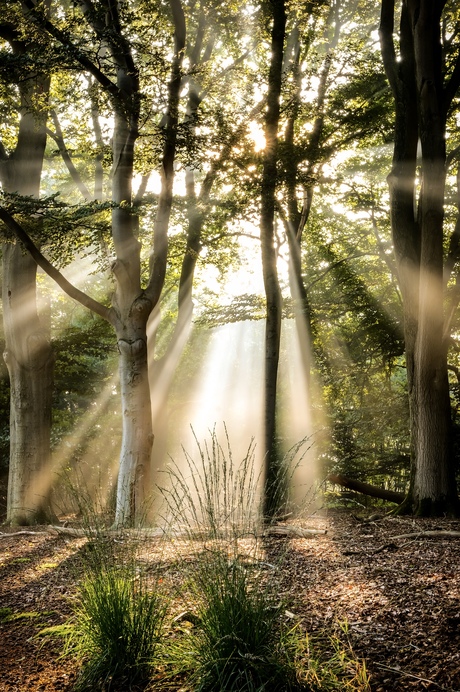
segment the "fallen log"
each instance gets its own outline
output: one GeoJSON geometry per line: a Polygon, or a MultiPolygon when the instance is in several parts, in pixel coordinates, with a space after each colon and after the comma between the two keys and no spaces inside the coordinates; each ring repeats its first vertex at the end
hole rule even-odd
{"type": "Polygon", "coordinates": [[[366,495],[398,504],[400,504],[405,498],[405,494],[376,486],[349,478],[341,474],[330,474],[327,478],[328,481],[346,488],[366,495]]]}
{"type": "Polygon", "coordinates": [[[0,539],[3,538],[8,538],[20,536],[26,536],[24,535],[31,536],[44,535],[48,534],[48,531],[41,531],[23,530],[19,530],[21,531],[0,533],[0,539]]]}
{"type": "Polygon", "coordinates": [[[266,528],[263,534],[265,536],[288,536],[306,538],[310,538],[319,535],[325,535],[328,531],[325,529],[310,529],[284,524],[275,524],[266,528]]]}
{"type": "Polygon", "coordinates": [[[426,537],[437,538],[460,538],[460,531],[452,530],[427,530],[423,531],[409,533],[397,535],[390,537],[390,540],[395,539],[417,539],[426,537]]]}

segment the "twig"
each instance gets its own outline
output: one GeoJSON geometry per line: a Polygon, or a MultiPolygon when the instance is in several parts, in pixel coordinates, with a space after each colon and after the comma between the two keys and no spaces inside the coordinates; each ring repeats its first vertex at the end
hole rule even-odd
{"type": "Polygon", "coordinates": [[[341,553],[345,556],[354,555],[374,555],[384,551],[384,550],[389,549],[396,550],[399,546],[392,542],[383,545],[375,549],[367,551],[368,550],[350,550],[344,551],[341,553]]]}
{"type": "Polygon", "coordinates": [[[460,691],[450,687],[447,688],[432,680],[427,679],[408,672],[404,671],[378,663],[375,663],[376,666],[384,670],[396,673],[403,676],[412,678],[422,682],[428,683],[435,686],[439,689],[445,692],[460,692],[460,691]]]}
{"type": "Polygon", "coordinates": [[[37,535],[48,535],[49,531],[37,531],[21,530],[21,531],[9,533],[0,533],[0,539],[2,538],[17,537],[15,536],[28,535],[34,536],[37,535]]]}
{"type": "Polygon", "coordinates": [[[449,537],[460,538],[460,531],[450,530],[430,530],[424,531],[398,535],[390,537],[390,540],[395,540],[401,538],[410,539],[428,537],[433,537],[438,538],[449,537]]]}

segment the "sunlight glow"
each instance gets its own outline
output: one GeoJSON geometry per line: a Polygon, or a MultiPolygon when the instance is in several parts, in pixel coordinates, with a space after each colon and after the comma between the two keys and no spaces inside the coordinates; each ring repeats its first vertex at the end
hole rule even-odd
{"type": "Polygon", "coordinates": [[[261,439],[262,397],[262,383],[263,361],[261,354],[264,324],[260,322],[246,321],[221,326],[214,330],[209,343],[207,351],[203,356],[200,374],[181,412],[179,425],[173,426],[183,431],[183,437],[180,441],[185,447],[194,445],[190,426],[199,439],[206,436],[217,425],[219,435],[222,431],[222,423],[226,425],[230,439],[235,445],[234,453],[236,458],[245,454],[252,438],[258,443],[261,439]]]}
{"type": "MultiPolygon", "coordinates": [[[[33,489],[34,495],[45,496],[50,486],[55,484],[58,477],[67,474],[70,482],[76,482],[75,487],[66,489],[74,491],[83,483],[85,488],[79,488],[87,497],[81,497],[82,503],[97,495],[101,497],[102,503],[106,502],[116,476],[119,452],[117,442],[114,438],[112,426],[104,429],[99,428],[100,432],[96,435],[98,453],[94,454],[96,445],[93,428],[104,413],[108,413],[119,379],[117,370],[106,383],[94,404],[81,419],[75,429],[63,439],[53,455],[52,471],[43,474],[35,481],[33,489]],[[72,471],[72,461],[78,451],[79,458],[76,478],[72,471]]],[[[63,507],[57,507],[65,510],[66,501],[60,497],[61,493],[58,493],[58,497],[54,499],[56,504],[63,503],[63,507]]]]}
{"type": "Polygon", "coordinates": [[[254,152],[258,153],[264,150],[266,146],[266,141],[263,129],[259,123],[255,121],[251,121],[249,124],[249,138],[253,141],[254,145],[254,152]]]}

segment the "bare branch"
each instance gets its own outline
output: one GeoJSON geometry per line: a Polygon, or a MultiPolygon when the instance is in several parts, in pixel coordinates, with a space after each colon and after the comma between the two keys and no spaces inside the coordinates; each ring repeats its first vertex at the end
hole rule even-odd
{"type": "Polygon", "coordinates": [[[36,262],[60,287],[65,293],[85,307],[94,312],[110,323],[115,327],[116,321],[116,316],[114,310],[105,306],[78,289],[65,278],[58,269],[51,264],[44,256],[37,247],[24,229],[5,208],[0,207],[0,218],[6,226],[24,246],[36,262]]]}
{"type": "Polygon", "coordinates": [[[74,165],[65,143],[60,125],[59,120],[55,111],[51,111],[51,115],[55,128],[55,132],[46,127],[47,134],[54,140],[58,147],[59,151],[72,179],[81,193],[85,200],[91,200],[92,196],[74,165]]]}
{"type": "Polygon", "coordinates": [[[382,0],[379,33],[382,57],[386,74],[395,98],[399,93],[399,85],[397,73],[397,64],[396,55],[393,38],[394,22],[394,0],[382,0]]]}

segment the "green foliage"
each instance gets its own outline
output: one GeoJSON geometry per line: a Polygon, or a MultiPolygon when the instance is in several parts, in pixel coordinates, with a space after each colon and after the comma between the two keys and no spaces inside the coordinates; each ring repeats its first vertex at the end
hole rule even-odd
{"type": "Polygon", "coordinates": [[[327,182],[316,197],[316,208],[311,213],[304,246],[304,275],[314,322],[313,346],[316,364],[315,371],[322,384],[323,403],[315,402],[316,406],[326,406],[331,432],[331,445],[321,453],[325,475],[333,470],[375,484],[384,484],[404,492],[408,478],[409,454],[409,417],[406,385],[401,303],[396,281],[388,217],[386,172],[391,163],[387,146],[374,146],[367,151],[365,164],[359,154],[351,155],[336,169],[336,180],[327,182]]]}
{"type": "Polygon", "coordinates": [[[87,574],[79,588],[78,600],[75,609],[75,623],[68,636],[67,653],[72,652],[83,664],[76,687],[77,690],[112,689],[122,683],[127,690],[133,684],[146,682],[150,677],[161,638],[165,612],[164,603],[157,594],[149,592],[142,581],[138,579],[132,569],[109,564],[87,574]]]}
{"type": "Polygon", "coordinates": [[[249,574],[247,567],[237,561],[229,560],[226,554],[218,552],[201,557],[195,580],[199,598],[197,631],[192,635],[190,644],[194,666],[191,676],[192,689],[198,692],[212,692],[217,689],[227,692],[283,691],[307,689],[296,681],[296,673],[287,627],[282,623],[283,607],[275,592],[249,574]]]}
{"type": "MultiPolygon", "coordinates": [[[[0,202],[22,225],[38,246],[45,248],[50,260],[60,267],[70,263],[80,251],[83,256],[90,254],[95,261],[104,243],[108,243],[110,238],[110,227],[108,213],[113,207],[112,202],[101,202],[93,201],[83,204],[70,205],[60,198],[59,193],[37,199],[12,193],[1,192],[0,202]]],[[[2,227],[3,239],[8,242],[15,239],[2,227]]]]}
{"type": "Polygon", "coordinates": [[[61,440],[64,435],[72,430],[80,417],[89,411],[100,393],[108,381],[115,366],[115,352],[114,337],[111,327],[104,320],[88,316],[83,323],[70,325],[52,340],[56,356],[54,401],[53,401],[55,429],[53,435],[53,441],[55,445],[61,440]]]}
{"type": "Polygon", "coordinates": [[[8,622],[13,614],[13,612],[11,608],[7,607],[1,607],[0,610],[0,622],[8,622]]]}

